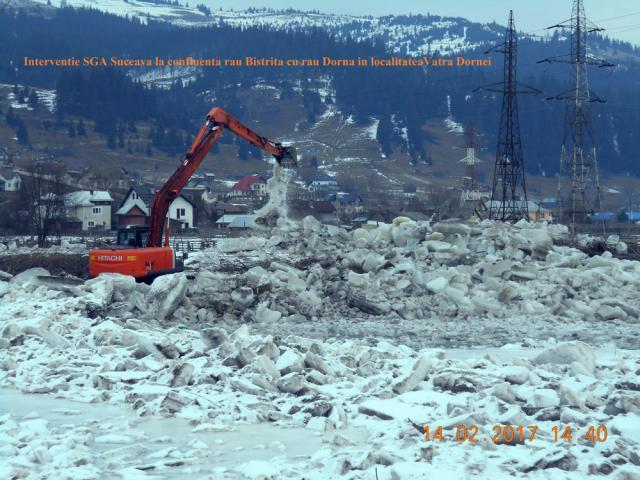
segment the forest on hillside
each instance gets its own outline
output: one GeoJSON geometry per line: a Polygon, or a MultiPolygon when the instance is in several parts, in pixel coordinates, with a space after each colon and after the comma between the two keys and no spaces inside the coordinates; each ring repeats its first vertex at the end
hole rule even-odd
{"type": "MultiPolygon", "coordinates": [[[[22,67],[23,57],[56,58],[94,56],[142,58],[195,56],[200,57],[242,58],[249,53],[254,57],[320,58],[390,57],[390,53],[382,43],[339,38],[317,27],[303,31],[260,26],[240,28],[223,24],[193,28],[183,28],[162,22],[119,17],[89,9],[60,8],[50,17],[8,9],[0,14],[0,82],[58,89],[58,122],[71,113],[96,121],[96,131],[103,133],[109,145],[117,147],[123,129],[135,129],[136,121],[147,120],[154,124],[150,138],[155,147],[177,156],[191,140],[185,132],[195,132],[213,96],[219,105],[232,105],[236,115],[243,115],[243,93],[260,82],[276,86],[284,97],[299,99],[311,125],[331,104],[359,124],[366,125],[378,118],[377,139],[385,155],[396,149],[406,150],[415,162],[429,162],[432,139],[423,127],[427,121],[451,115],[461,125],[474,124],[484,135],[481,141],[490,151],[495,143],[501,103],[500,95],[473,91],[479,86],[501,80],[501,57],[494,57],[494,68],[304,68],[255,68],[221,67],[200,69],[187,83],[177,78],[168,91],[143,84],[137,77],[141,70],[102,68],[83,69],[22,67]],[[320,96],[318,86],[329,82],[331,94],[320,96]]],[[[520,42],[519,69],[520,79],[544,92],[542,96],[523,96],[519,99],[526,167],[530,173],[552,175],[557,171],[563,123],[564,104],[545,99],[567,89],[567,65],[537,65],[537,60],[566,53],[569,44],[558,34],[545,42],[524,37],[520,42]]],[[[594,70],[590,86],[608,103],[594,105],[594,123],[601,167],[605,172],[640,174],[640,166],[634,159],[640,147],[640,138],[632,129],[640,120],[640,87],[637,82],[638,66],[626,60],[613,69],[594,70]]],[[[632,56],[637,53],[630,45],[594,36],[599,50],[632,56]]],[[[482,51],[465,52],[466,57],[482,57],[482,51]]],[[[256,154],[242,146],[241,156],[256,154]]]]}

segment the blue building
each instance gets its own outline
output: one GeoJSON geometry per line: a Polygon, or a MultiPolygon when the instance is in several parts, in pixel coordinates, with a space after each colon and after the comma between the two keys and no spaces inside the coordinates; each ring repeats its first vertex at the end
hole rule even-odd
{"type": "Polygon", "coordinates": [[[606,212],[596,212],[593,214],[591,216],[592,221],[596,222],[609,221],[613,220],[616,218],[616,214],[614,212],[608,211],[604,211],[606,212]]]}

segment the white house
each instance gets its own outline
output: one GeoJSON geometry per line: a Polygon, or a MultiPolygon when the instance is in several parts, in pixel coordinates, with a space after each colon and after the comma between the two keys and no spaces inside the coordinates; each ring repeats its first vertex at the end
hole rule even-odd
{"type": "MultiPolygon", "coordinates": [[[[130,188],[120,205],[116,213],[119,225],[143,225],[147,224],[154,195],[154,191],[153,187],[146,186],[139,186],[130,188]]],[[[183,228],[192,228],[195,226],[194,217],[194,205],[185,196],[179,196],[170,205],[168,215],[170,219],[179,222],[183,228]]]]}
{"type": "Polygon", "coordinates": [[[20,175],[10,169],[4,169],[0,171],[0,191],[15,192],[20,191],[22,182],[20,175]]]}
{"type": "Polygon", "coordinates": [[[77,191],[64,195],[65,217],[80,221],[82,230],[90,230],[92,229],[111,230],[111,210],[113,199],[107,191],[102,191],[93,190],[89,191],[77,191]]]}
{"type": "Polygon", "coordinates": [[[225,228],[234,229],[254,228],[257,227],[256,220],[257,216],[253,214],[225,214],[216,221],[216,224],[219,229],[225,228]]]}
{"type": "Polygon", "coordinates": [[[338,187],[338,184],[336,180],[328,175],[322,174],[311,179],[311,180],[307,185],[307,189],[312,192],[327,191],[337,191],[338,187]]]}
{"type": "Polygon", "coordinates": [[[178,196],[171,204],[169,208],[169,218],[180,222],[183,228],[194,228],[194,206],[190,201],[183,196],[178,196]]]}

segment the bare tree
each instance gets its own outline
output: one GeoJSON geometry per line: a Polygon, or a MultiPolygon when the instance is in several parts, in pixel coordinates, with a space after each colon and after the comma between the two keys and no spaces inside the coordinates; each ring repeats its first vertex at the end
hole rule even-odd
{"type": "Polygon", "coordinates": [[[29,224],[31,234],[36,236],[39,248],[47,246],[49,236],[60,230],[61,223],[65,215],[64,192],[64,177],[65,169],[62,164],[33,161],[24,169],[23,197],[28,214],[29,224]]]}

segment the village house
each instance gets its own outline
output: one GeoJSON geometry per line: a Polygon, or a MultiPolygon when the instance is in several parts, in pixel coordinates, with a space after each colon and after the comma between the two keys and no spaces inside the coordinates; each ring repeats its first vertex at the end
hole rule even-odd
{"type": "Polygon", "coordinates": [[[261,199],[265,197],[267,193],[266,190],[266,180],[260,175],[251,175],[243,177],[243,178],[231,187],[230,191],[227,194],[227,198],[233,199],[242,198],[261,199]]]}
{"type": "Polygon", "coordinates": [[[212,191],[215,185],[215,175],[211,173],[199,174],[194,175],[183,189],[181,194],[194,203],[202,199],[205,194],[209,195],[212,191]]]}
{"type": "MultiPolygon", "coordinates": [[[[147,184],[147,185],[132,187],[128,191],[116,212],[118,226],[135,225],[146,225],[149,221],[150,210],[154,195],[155,190],[152,186],[147,184]]],[[[170,204],[168,215],[170,220],[176,223],[183,229],[194,228],[194,212],[195,208],[193,203],[188,199],[181,195],[170,204]]]]}
{"type": "Polygon", "coordinates": [[[7,192],[16,192],[21,189],[22,181],[20,175],[10,168],[0,169],[0,192],[6,191],[7,192]]]}
{"type": "Polygon", "coordinates": [[[358,194],[354,193],[339,192],[336,196],[337,209],[340,217],[350,217],[364,212],[364,207],[362,199],[358,194]]]}
{"type": "Polygon", "coordinates": [[[205,202],[204,205],[206,212],[212,219],[216,220],[224,215],[231,214],[246,214],[250,213],[249,205],[241,204],[236,204],[227,202],[219,201],[214,201],[212,202],[205,202]]]}
{"type": "Polygon", "coordinates": [[[68,225],[78,225],[82,231],[93,230],[111,230],[111,211],[113,199],[108,191],[94,190],[87,191],[78,191],[69,193],[64,196],[64,211],[65,223],[68,225]]]}
{"type": "Polygon", "coordinates": [[[326,174],[321,174],[312,178],[307,184],[307,190],[313,193],[317,199],[324,200],[334,200],[339,188],[337,181],[333,178],[326,174]]]}
{"type": "Polygon", "coordinates": [[[217,228],[222,229],[247,229],[256,227],[257,225],[255,221],[256,219],[256,214],[225,214],[216,221],[217,228]]]}
{"type": "Polygon", "coordinates": [[[326,174],[321,174],[312,178],[307,184],[307,186],[310,191],[316,191],[324,189],[337,189],[338,185],[335,179],[326,174]]]}

